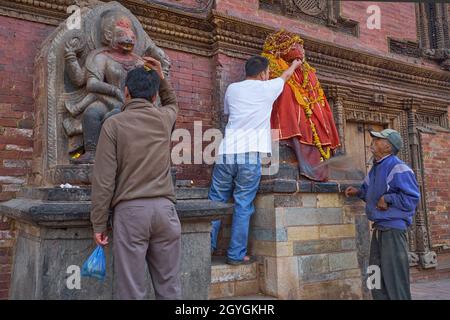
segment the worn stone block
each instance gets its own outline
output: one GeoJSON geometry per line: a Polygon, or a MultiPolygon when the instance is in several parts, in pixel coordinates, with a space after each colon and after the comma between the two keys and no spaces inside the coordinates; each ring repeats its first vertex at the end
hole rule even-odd
{"type": "Polygon", "coordinates": [[[323,193],[338,193],[339,191],[339,185],[335,182],[314,182],[313,185],[312,192],[323,193]]]}
{"type": "Polygon", "coordinates": [[[262,241],[250,239],[248,247],[248,252],[253,256],[276,256],[276,247],[273,241],[262,241]]]}
{"type": "Polygon", "coordinates": [[[246,296],[256,294],[260,292],[259,283],[258,279],[254,279],[256,280],[242,281],[236,281],[235,284],[235,296],[246,296]]]}
{"type": "Polygon", "coordinates": [[[298,167],[289,163],[280,163],[279,165],[279,169],[277,173],[274,177],[278,180],[286,180],[297,181],[298,179],[298,167]]]}
{"type": "Polygon", "coordinates": [[[313,225],[319,224],[319,214],[317,210],[312,208],[285,208],[286,216],[286,222],[287,226],[313,225]]]}
{"type": "Polygon", "coordinates": [[[181,226],[182,233],[195,233],[206,232],[210,232],[211,228],[211,223],[206,221],[207,222],[199,223],[186,223],[181,226]]]}
{"type": "Polygon", "coordinates": [[[298,256],[298,271],[299,275],[303,276],[304,274],[308,274],[325,273],[330,271],[328,254],[313,254],[315,255],[298,256]]]}
{"type": "Polygon", "coordinates": [[[300,179],[297,183],[298,192],[304,192],[306,193],[313,192],[312,187],[313,189],[313,182],[309,181],[301,180],[300,179]]]}
{"type": "Polygon", "coordinates": [[[258,195],[255,200],[254,204],[256,208],[260,208],[271,209],[274,207],[274,195],[258,195]]]}
{"type": "Polygon", "coordinates": [[[355,222],[355,212],[353,207],[351,206],[343,206],[343,223],[346,224],[354,224],[355,222]]]}
{"type": "Polygon", "coordinates": [[[347,269],[351,269],[358,268],[358,264],[356,251],[351,251],[353,252],[334,253],[329,255],[329,261],[330,271],[334,271],[347,269]]]}
{"type": "Polygon", "coordinates": [[[286,208],[286,222],[287,226],[306,225],[338,224],[342,222],[342,209],[338,208],[286,208]]]}
{"type": "Polygon", "coordinates": [[[275,227],[275,212],[274,208],[270,209],[264,208],[257,208],[251,218],[251,226],[258,227],[264,227],[268,228],[275,227]]]}
{"type": "Polygon", "coordinates": [[[319,226],[320,239],[335,238],[348,238],[355,237],[355,226],[352,224],[347,224],[343,225],[337,225],[323,226],[319,226]]]}
{"type": "Polygon", "coordinates": [[[274,206],[277,207],[301,207],[302,205],[302,198],[299,194],[291,195],[276,194],[274,197],[274,206]]]}
{"type": "Polygon", "coordinates": [[[263,257],[263,268],[264,272],[259,274],[261,277],[260,282],[260,286],[263,293],[273,296],[277,296],[278,292],[278,279],[277,258],[275,257],[263,257]]]}
{"type": "Polygon", "coordinates": [[[226,298],[235,296],[235,286],[234,282],[221,282],[217,283],[214,283],[210,285],[208,297],[209,299],[213,299],[226,298]]]}
{"type": "Polygon", "coordinates": [[[285,208],[275,208],[275,224],[276,228],[282,228],[286,227],[286,217],[285,208]]]}
{"type": "Polygon", "coordinates": [[[295,180],[285,180],[275,179],[277,180],[273,180],[273,192],[278,193],[293,193],[297,192],[297,181],[295,180]]]}
{"type": "Polygon", "coordinates": [[[302,240],[318,240],[319,238],[319,227],[317,226],[297,226],[295,227],[287,227],[287,237],[289,241],[302,240]]]}
{"type": "Polygon", "coordinates": [[[317,194],[317,207],[320,208],[337,208],[342,206],[341,196],[339,194],[335,193],[325,193],[321,194],[317,194]]]}
{"type": "Polygon", "coordinates": [[[251,241],[249,246],[249,250],[252,255],[259,256],[273,256],[271,257],[280,256],[278,257],[285,256],[293,256],[293,242],[284,242],[262,241],[251,241]]]}
{"type": "Polygon", "coordinates": [[[271,180],[266,180],[263,175],[262,179],[261,177],[261,182],[258,189],[258,195],[264,195],[269,194],[273,192],[273,184],[271,180]]]}
{"type": "Polygon", "coordinates": [[[250,239],[264,241],[287,241],[287,232],[286,228],[278,228],[274,229],[270,228],[256,228],[256,227],[250,229],[250,236],[249,234],[250,239]]]}
{"type": "MultiPolygon", "coordinates": [[[[367,278],[366,271],[369,264],[370,243],[370,239],[371,235],[370,233],[369,222],[366,215],[355,215],[355,225],[357,230],[356,235],[356,245],[358,256],[358,260],[361,270],[361,274],[365,275],[365,279],[367,278]]],[[[370,295],[369,290],[364,286],[363,288],[366,295],[370,295]]]]}
{"type": "Polygon", "coordinates": [[[315,194],[311,194],[303,193],[305,194],[301,194],[302,206],[302,207],[315,208],[317,205],[317,195],[315,194]]]}
{"type": "Polygon", "coordinates": [[[280,299],[299,299],[299,287],[298,262],[297,257],[280,257],[276,258],[272,257],[266,257],[264,260],[264,277],[262,283],[261,289],[265,294],[277,297],[280,299]]]}
{"type": "Polygon", "coordinates": [[[362,295],[361,288],[361,278],[350,278],[352,279],[347,279],[327,281],[303,284],[300,289],[300,299],[304,299],[307,300],[311,299],[320,300],[357,300],[361,299],[362,295]]]}
{"type": "Polygon", "coordinates": [[[255,262],[249,265],[242,265],[234,266],[225,264],[223,260],[223,263],[217,264],[213,263],[211,267],[211,283],[227,282],[234,281],[249,280],[253,280],[257,278],[257,266],[255,262]]]}
{"type": "Polygon", "coordinates": [[[322,282],[336,280],[341,278],[342,274],[339,272],[334,272],[330,273],[311,273],[303,274],[301,277],[301,282],[303,283],[307,283],[322,282]]]}
{"type": "MultiPolygon", "coordinates": [[[[337,297],[338,297],[343,300],[343,299],[352,300],[361,300],[362,298],[362,288],[364,284],[361,283],[361,279],[360,276],[358,276],[354,278],[349,278],[338,281],[339,287],[344,290],[341,292],[336,292],[338,293],[337,297]]],[[[331,296],[331,298],[335,298],[333,297],[331,296]]]]}
{"type": "Polygon", "coordinates": [[[309,241],[293,241],[293,255],[303,255],[323,253],[339,251],[341,248],[341,242],[334,240],[313,240],[309,241]]]}
{"type": "Polygon", "coordinates": [[[342,271],[345,278],[354,278],[359,277],[361,276],[361,272],[360,269],[350,269],[348,270],[344,270],[342,271]]]}
{"type": "Polygon", "coordinates": [[[341,241],[341,246],[343,250],[356,250],[356,240],[354,239],[344,239],[342,240],[341,241]]]}
{"type": "Polygon", "coordinates": [[[269,209],[261,208],[257,208],[255,212],[251,218],[250,224],[252,228],[283,228],[286,226],[285,219],[284,208],[269,209]]]}
{"type": "Polygon", "coordinates": [[[319,210],[319,224],[337,224],[342,223],[342,209],[340,208],[322,208],[317,210],[319,210]]]}
{"type": "Polygon", "coordinates": [[[249,240],[252,241],[256,240],[259,241],[274,241],[274,239],[272,229],[268,228],[255,227],[251,227],[249,231],[249,240]]]}
{"type": "Polygon", "coordinates": [[[352,270],[347,270],[331,272],[327,273],[315,274],[304,274],[302,277],[302,283],[320,282],[336,280],[343,279],[352,278],[360,276],[360,270],[358,269],[350,269],[352,270]]]}

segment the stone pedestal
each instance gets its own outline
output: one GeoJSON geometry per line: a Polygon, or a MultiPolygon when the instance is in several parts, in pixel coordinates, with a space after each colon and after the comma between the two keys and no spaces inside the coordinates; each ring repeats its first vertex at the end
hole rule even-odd
{"type": "Polygon", "coordinates": [[[281,144],[279,169],[277,174],[263,179],[255,204],[256,212],[252,218],[249,245],[249,253],[258,257],[260,269],[260,289],[266,294],[283,299],[356,299],[367,298],[367,291],[365,287],[366,271],[368,260],[369,228],[368,221],[364,214],[364,205],[361,201],[345,198],[343,192],[349,185],[360,186],[363,175],[357,172],[341,172],[330,170],[330,182],[313,182],[298,176],[297,159],[291,149],[281,144]]]}
{"type": "Polygon", "coordinates": [[[297,192],[289,195],[279,193],[258,195],[255,203],[256,211],[252,219],[249,246],[249,252],[258,258],[260,269],[260,286],[263,293],[282,299],[362,299],[363,280],[358,255],[358,243],[353,206],[344,203],[343,196],[337,193],[306,192],[297,192]]]}
{"type": "MultiPolygon", "coordinates": [[[[90,188],[74,189],[41,188],[39,189],[29,189],[23,193],[29,197],[11,200],[0,205],[0,213],[14,219],[17,232],[10,295],[11,299],[112,299],[114,291],[114,275],[112,248],[114,241],[110,232],[110,244],[105,251],[107,258],[107,276],[103,282],[94,279],[81,277],[81,289],[72,289],[66,285],[76,269],[81,268],[83,263],[92,252],[95,247],[92,237],[92,229],[89,221],[90,203],[90,188]]],[[[214,202],[196,198],[200,195],[193,189],[181,191],[177,207],[182,227],[182,287],[184,299],[207,299],[210,282],[211,259],[210,248],[210,221],[231,213],[232,205],[214,202]]],[[[149,279],[148,298],[155,298],[149,279]]]]}
{"type": "MultiPolygon", "coordinates": [[[[355,175],[344,173],[330,172],[331,178],[336,179],[328,182],[313,182],[299,178],[295,154],[288,148],[280,146],[280,161],[278,171],[275,175],[263,177],[255,203],[256,210],[251,219],[248,250],[250,255],[257,257],[259,286],[262,293],[281,299],[356,299],[369,298],[369,293],[365,285],[369,250],[369,224],[364,212],[364,203],[356,199],[346,199],[342,192],[350,185],[359,186],[362,181],[354,181],[355,175]]],[[[219,241],[219,252],[225,253],[228,245],[231,219],[225,218],[219,241]]]]}

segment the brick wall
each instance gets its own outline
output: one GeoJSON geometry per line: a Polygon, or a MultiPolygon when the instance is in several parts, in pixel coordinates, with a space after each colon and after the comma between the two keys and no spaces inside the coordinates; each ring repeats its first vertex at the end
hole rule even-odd
{"type": "Polygon", "coordinates": [[[0,182],[2,189],[0,196],[0,201],[9,199],[26,180],[26,175],[29,171],[31,164],[33,140],[32,142],[34,115],[34,103],[32,99],[34,58],[38,47],[53,28],[45,25],[4,17],[0,19],[0,152],[0,182]]]}
{"type": "Polygon", "coordinates": [[[344,1],[342,4],[342,15],[359,22],[360,32],[359,41],[356,42],[348,37],[338,37],[337,40],[343,45],[364,50],[370,50],[374,52],[384,53],[388,53],[388,43],[387,38],[390,37],[413,41],[417,41],[415,7],[415,3],[404,3],[357,1],[344,1]],[[370,15],[366,9],[371,5],[375,5],[379,6],[381,15],[381,27],[379,30],[375,29],[371,30],[367,29],[367,19],[370,15]]]}
{"type": "MultiPolygon", "coordinates": [[[[200,122],[202,129],[200,133],[201,138],[207,129],[215,127],[215,107],[213,103],[214,85],[213,79],[215,67],[210,58],[198,56],[182,52],[165,49],[171,60],[172,64],[170,76],[173,85],[176,92],[180,110],[177,120],[176,128],[188,130],[193,138],[194,136],[194,121],[200,122]]],[[[209,183],[209,180],[211,167],[207,165],[193,165],[195,159],[192,152],[190,158],[192,164],[186,164],[182,165],[177,168],[177,179],[182,180],[193,180],[196,186],[203,186],[209,183]]],[[[192,138],[191,143],[192,150],[194,147],[194,141],[192,138]]],[[[179,142],[174,142],[173,145],[177,144],[179,142]]]]}
{"type": "MultiPolygon", "coordinates": [[[[223,99],[226,88],[230,83],[242,80],[244,77],[244,59],[232,58],[222,54],[219,54],[211,58],[197,56],[190,54],[172,50],[164,49],[172,60],[171,76],[171,80],[177,95],[180,109],[177,121],[176,128],[187,129],[191,134],[192,139],[191,141],[192,151],[194,151],[194,122],[201,122],[201,136],[210,128],[220,128],[220,111],[223,107],[223,99]]],[[[193,180],[196,186],[205,186],[209,185],[212,166],[204,164],[194,164],[194,154],[192,153],[190,158],[192,164],[186,164],[182,165],[177,168],[177,179],[182,180],[193,180]]],[[[202,151],[208,145],[212,141],[203,141],[202,146],[202,151]]],[[[175,146],[178,142],[173,143],[175,146]]]]}
{"type": "MultiPolygon", "coordinates": [[[[32,142],[34,117],[34,107],[32,95],[33,87],[33,72],[34,60],[38,47],[54,27],[45,25],[6,17],[0,17],[0,189],[0,201],[8,200],[14,197],[15,193],[26,181],[26,175],[30,172],[31,165],[33,141],[32,142]]],[[[12,259],[12,248],[14,240],[14,230],[12,222],[4,217],[0,216],[0,299],[8,298],[8,293],[12,259]]]]}
{"type": "Polygon", "coordinates": [[[435,134],[421,134],[425,174],[425,183],[427,191],[428,222],[431,234],[431,245],[445,244],[450,247],[450,187],[449,183],[450,179],[450,159],[448,153],[450,149],[450,132],[438,132],[435,134]]]}

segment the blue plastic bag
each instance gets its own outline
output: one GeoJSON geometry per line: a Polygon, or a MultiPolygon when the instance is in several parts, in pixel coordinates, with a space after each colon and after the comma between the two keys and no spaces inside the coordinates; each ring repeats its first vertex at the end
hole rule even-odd
{"type": "Polygon", "coordinates": [[[97,247],[90,256],[84,263],[82,267],[81,275],[85,277],[93,277],[103,281],[106,275],[106,259],[103,247],[98,245],[97,247]]]}

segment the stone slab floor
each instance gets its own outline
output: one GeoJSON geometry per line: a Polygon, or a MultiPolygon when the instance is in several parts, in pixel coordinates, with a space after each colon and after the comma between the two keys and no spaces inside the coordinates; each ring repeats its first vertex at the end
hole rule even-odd
{"type": "MultiPolygon", "coordinates": [[[[443,279],[440,280],[421,282],[411,284],[411,291],[413,300],[450,300],[450,279],[443,279]]],[[[229,300],[271,300],[275,298],[262,295],[253,295],[251,296],[244,296],[229,298],[229,300]]]]}
{"type": "Polygon", "coordinates": [[[411,284],[411,291],[413,300],[450,300],[450,279],[441,279],[441,280],[422,282],[415,283],[411,284]]]}

